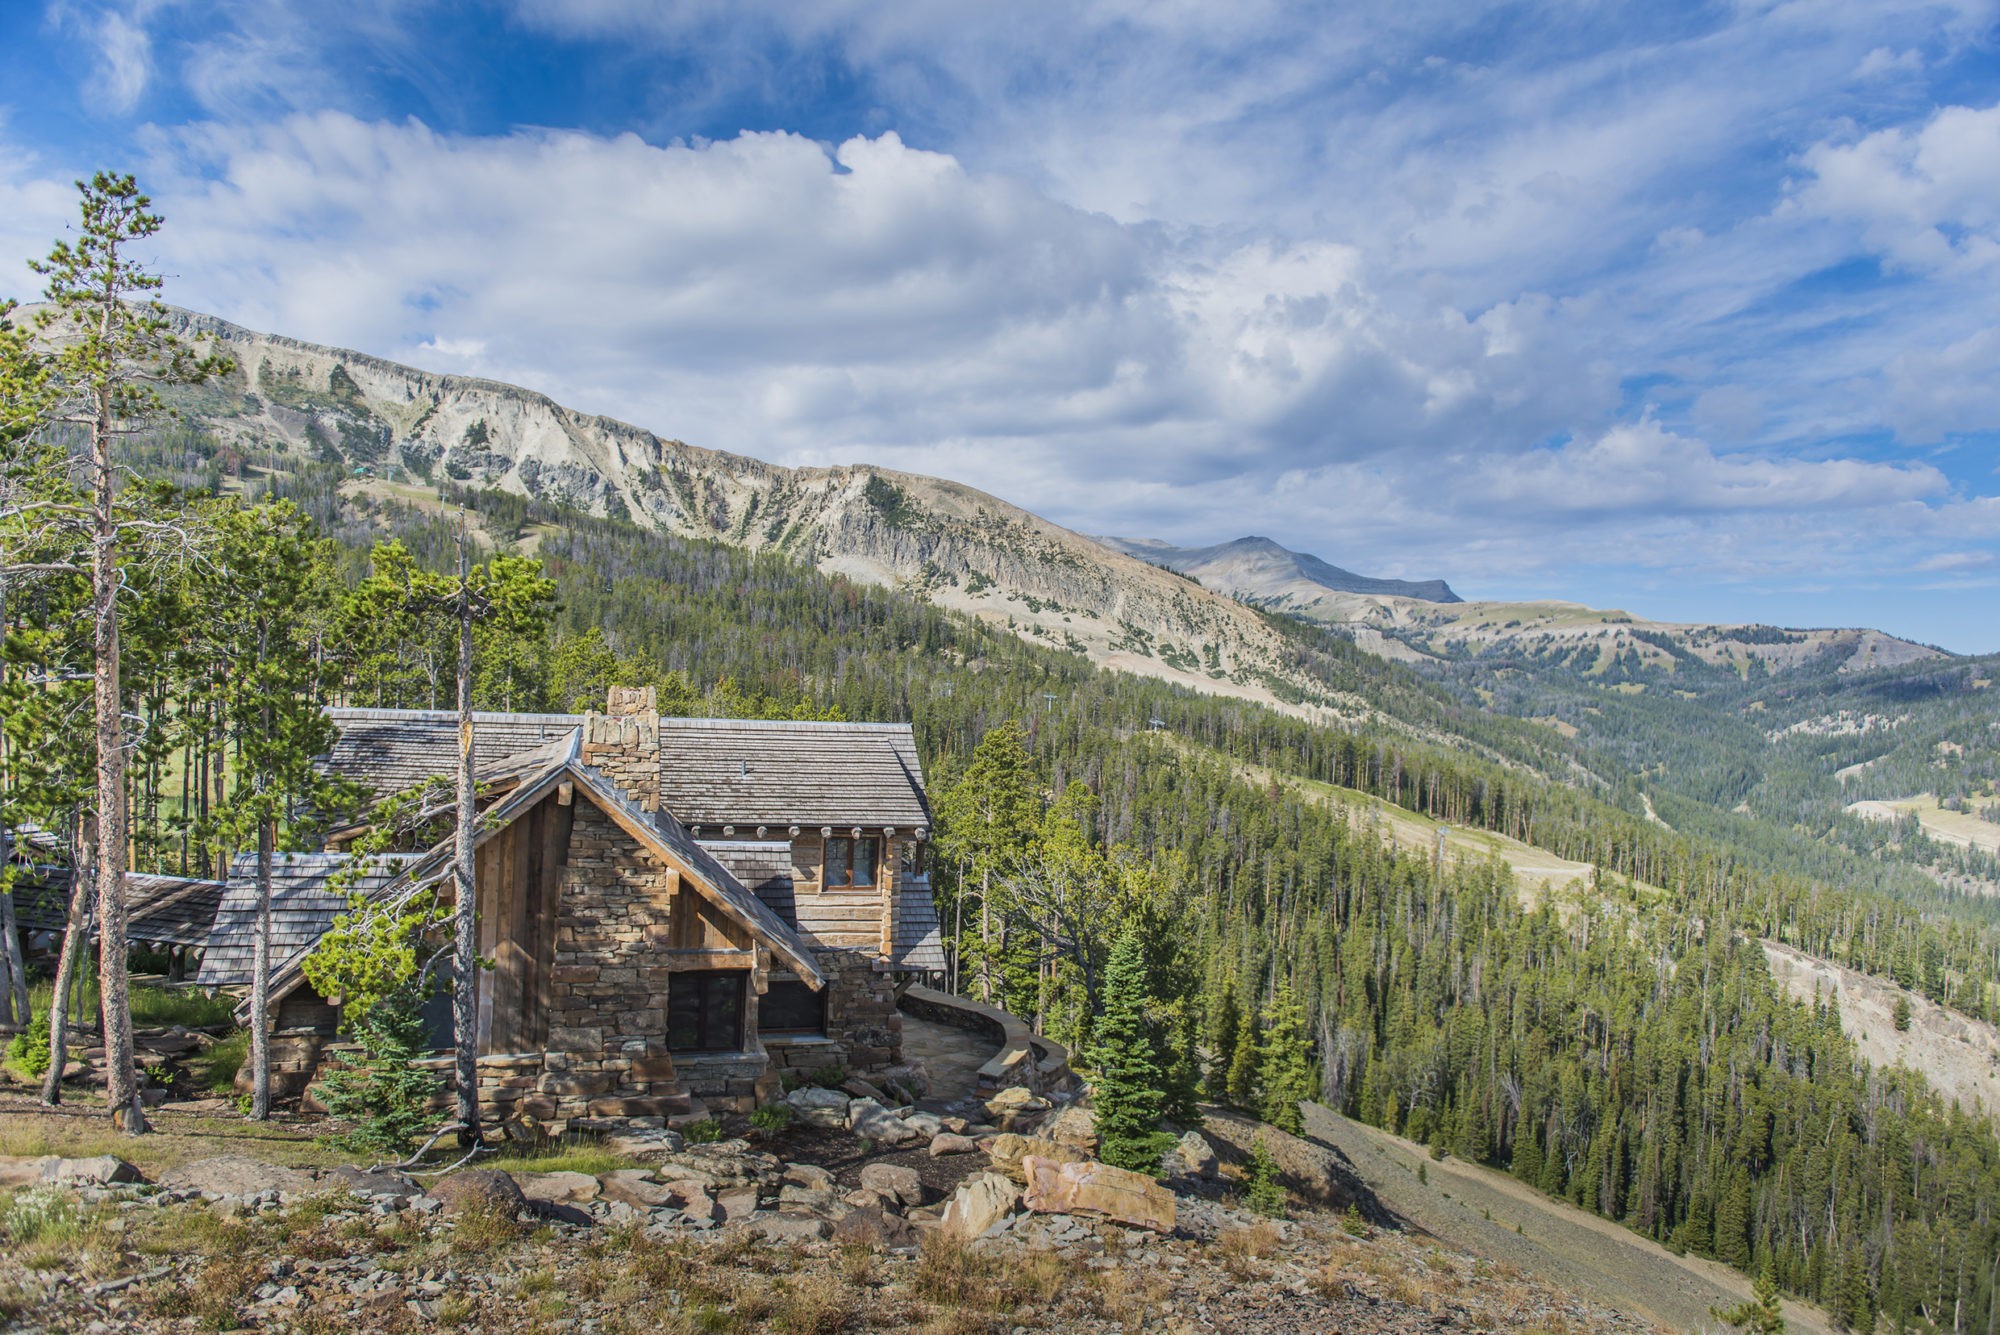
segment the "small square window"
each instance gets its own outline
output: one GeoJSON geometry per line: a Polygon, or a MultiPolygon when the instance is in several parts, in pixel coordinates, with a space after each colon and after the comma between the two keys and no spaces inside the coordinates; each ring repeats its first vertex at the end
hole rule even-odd
{"type": "Polygon", "coordinates": [[[823,1034],[825,1027],[824,993],[812,989],[803,982],[795,980],[772,980],[759,1003],[758,1026],[761,1033],[823,1034]]]}
{"type": "Polygon", "coordinates": [[[668,1049],[681,1052],[735,1051],[742,1049],[746,971],[740,970],[675,973],[670,976],[667,1021],[668,1049]]]}

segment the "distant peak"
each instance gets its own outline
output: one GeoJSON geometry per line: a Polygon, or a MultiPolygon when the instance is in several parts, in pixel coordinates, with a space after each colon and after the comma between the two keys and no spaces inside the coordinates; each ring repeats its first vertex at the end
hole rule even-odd
{"type": "Polygon", "coordinates": [[[1441,579],[1418,581],[1372,578],[1337,567],[1311,554],[1296,552],[1267,536],[1249,535],[1208,547],[1179,547],[1156,539],[1098,538],[1103,545],[1158,565],[1199,578],[1206,586],[1232,591],[1254,599],[1279,599],[1292,595],[1278,584],[1303,582],[1335,592],[1407,598],[1438,603],[1455,603],[1463,600],[1441,579]],[[1255,561],[1257,569],[1245,568],[1245,561],[1255,561]]]}

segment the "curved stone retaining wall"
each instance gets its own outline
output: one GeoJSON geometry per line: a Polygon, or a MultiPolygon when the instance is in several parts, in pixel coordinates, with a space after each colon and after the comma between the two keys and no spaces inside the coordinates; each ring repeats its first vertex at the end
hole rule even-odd
{"type": "Polygon", "coordinates": [[[899,1001],[901,1009],[920,1018],[976,1033],[994,1042],[996,1054],[978,1070],[979,1092],[989,1094],[1010,1087],[1024,1086],[1038,1094],[1067,1092],[1073,1080],[1066,1047],[1032,1032],[1024,1021],[1002,1010],[968,997],[956,996],[921,986],[910,986],[899,1001]]]}

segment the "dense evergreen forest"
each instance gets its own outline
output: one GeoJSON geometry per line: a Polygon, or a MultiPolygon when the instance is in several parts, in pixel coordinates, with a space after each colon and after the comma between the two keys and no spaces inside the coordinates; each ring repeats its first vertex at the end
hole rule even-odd
{"type": "MultiPolygon", "coordinates": [[[[1780,995],[1756,946],[1762,936],[1886,975],[1975,1017],[2000,1019],[2000,939],[1980,909],[1898,863],[1745,817],[1702,823],[1661,799],[1671,831],[1625,809],[1608,762],[1531,725],[1486,714],[1405,669],[1344,656],[1336,636],[1301,635],[1301,647],[1349,674],[1343,687],[1390,699],[1381,726],[1349,732],[1119,674],[882,590],[792,564],[485,492],[422,505],[356,497],[339,463],[226,458],[197,431],[158,436],[133,454],[148,472],[212,496],[195,504],[220,533],[254,502],[271,560],[300,573],[292,620],[321,670],[301,688],[320,700],[437,708],[450,703],[449,631],[390,597],[449,567],[462,503],[483,533],[486,579],[518,588],[535,614],[481,627],[477,697],[482,708],[586,708],[612,683],[655,682],[666,707],[691,712],[916,720],[937,807],[938,884],[961,961],[960,977],[1087,1053],[1117,924],[1148,920],[1155,1023],[1164,1056],[1215,1096],[1280,1117],[1293,1082],[1279,1049],[1311,1061],[1316,1093],[1339,1110],[1514,1174],[1670,1244],[1777,1277],[1865,1330],[1879,1311],[1896,1324],[1991,1332],[2000,1309],[2000,1144],[1991,1121],[1942,1104],[1915,1075],[1861,1068],[1831,998],[1812,1006],[1780,995]],[[1284,787],[1241,781],[1236,761],[1349,787],[1449,822],[1494,830],[1601,868],[1595,882],[1525,907],[1503,866],[1444,864],[1395,850],[1284,787]]],[[[133,582],[126,687],[140,741],[133,768],[136,866],[209,872],[242,840],[226,779],[240,744],[243,622],[224,613],[247,595],[242,569],[202,560],[157,566],[133,582]]],[[[85,781],[87,745],[60,746],[85,642],[78,581],[53,578],[13,592],[7,605],[10,681],[41,683],[11,714],[10,810],[59,829],[85,781]]],[[[301,803],[283,837],[304,846],[331,812],[301,803]]]]}

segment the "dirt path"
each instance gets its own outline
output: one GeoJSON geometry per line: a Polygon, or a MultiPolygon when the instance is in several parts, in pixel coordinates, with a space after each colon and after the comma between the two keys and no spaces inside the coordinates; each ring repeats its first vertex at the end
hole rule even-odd
{"type": "MultiPolygon", "coordinates": [[[[1454,1160],[1432,1161],[1423,1147],[1309,1104],[1304,1107],[1308,1136],[1338,1148],[1386,1206],[1412,1224],[1461,1249],[1512,1264],[1546,1282],[1670,1328],[1695,1331],[1726,1331],[1710,1309],[1730,1307],[1750,1296],[1750,1281],[1725,1266],[1691,1257],[1681,1257],[1623,1227],[1539,1193],[1507,1175],[1454,1160]],[[1428,1183],[1418,1181],[1419,1164],[1424,1168],[1428,1183]]],[[[1834,1335],[1831,1320],[1818,1309],[1786,1301],[1787,1328],[1810,1335],[1834,1335]]]]}

